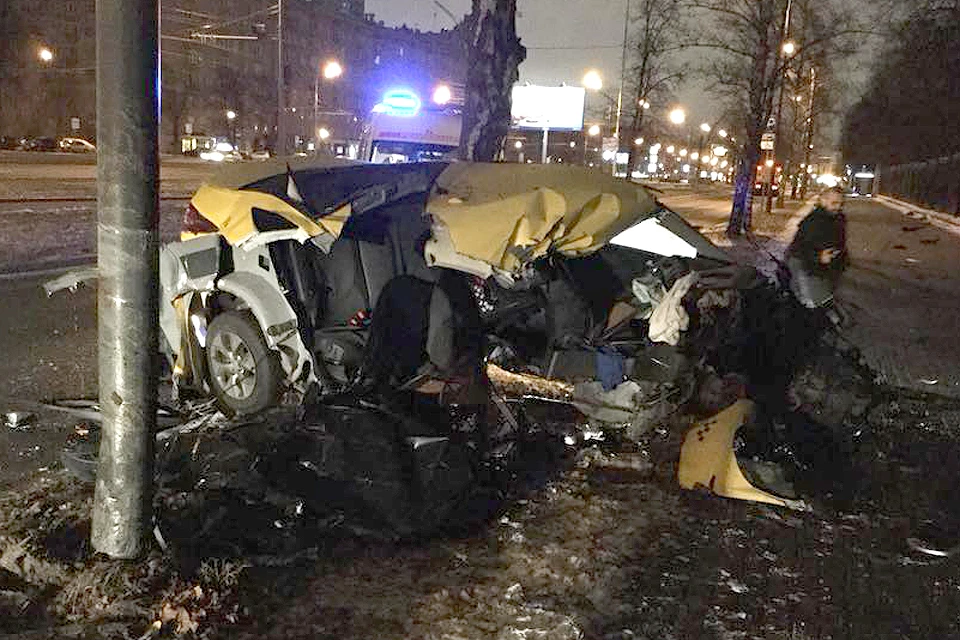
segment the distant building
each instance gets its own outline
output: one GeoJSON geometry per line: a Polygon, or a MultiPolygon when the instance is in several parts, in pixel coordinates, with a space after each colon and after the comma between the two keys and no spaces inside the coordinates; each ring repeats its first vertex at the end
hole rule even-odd
{"type": "MultiPolygon", "coordinates": [[[[387,28],[365,12],[364,0],[284,0],[283,46],[288,143],[314,140],[318,127],[328,130],[330,143],[356,140],[362,120],[385,90],[399,85],[427,92],[438,81],[460,86],[465,76],[466,57],[459,32],[425,33],[405,28],[387,28]],[[329,59],[341,63],[344,75],[331,81],[320,78],[321,68],[329,59]]],[[[180,151],[185,138],[207,136],[231,139],[248,148],[274,145],[277,120],[277,5],[268,0],[161,0],[161,151],[180,151]]],[[[95,136],[95,0],[60,0],[39,5],[31,0],[4,0],[0,5],[0,135],[95,136]],[[40,59],[44,48],[50,51],[50,60],[40,59]]]]}

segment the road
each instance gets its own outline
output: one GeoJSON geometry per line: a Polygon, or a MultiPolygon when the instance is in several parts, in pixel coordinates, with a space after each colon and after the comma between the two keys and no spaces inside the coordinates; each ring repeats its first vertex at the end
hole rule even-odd
{"type": "MultiPolygon", "coordinates": [[[[960,303],[960,276],[956,267],[960,249],[960,236],[910,219],[872,200],[855,200],[847,203],[852,264],[839,295],[853,319],[846,331],[875,367],[881,370],[893,384],[960,397],[960,341],[956,340],[960,303]]],[[[53,398],[90,397],[96,393],[96,359],[95,285],[82,287],[75,293],[61,292],[48,299],[40,287],[55,274],[20,276],[8,272],[92,259],[95,248],[95,219],[93,202],[0,204],[0,273],[0,297],[7,305],[0,322],[0,411],[26,407],[36,401],[53,398]]],[[[45,417],[42,427],[26,433],[0,432],[0,483],[31,469],[16,463],[31,446],[42,448],[29,454],[33,469],[52,463],[67,422],[45,417]],[[35,437],[42,431],[52,437],[35,437]]],[[[661,197],[670,206],[704,229],[720,227],[729,201],[725,190],[710,190],[705,193],[669,192],[661,197]]],[[[161,233],[166,239],[175,236],[183,201],[164,201],[161,233]]],[[[760,226],[789,229],[789,213],[779,212],[760,226]]],[[[784,239],[771,241],[782,248],[784,239]]]]}
{"type": "MultiPolygon", "coordinates": [[[[900,212],[869,199],[848,199],[845,205],[851,265],[841,283],[838,298],[849,319],[844,332],[864,353],[869,363],[896,386],[960,397],[960,341],[956,340],[960,303],[960,223],[953,231],[907,217],[900,212]]],[[[725,192],[704,193],[668,191],[661,197],[666,204],[705,230],[721,228],[730,203],[725,192]]],[[[787,210],[755,215],[757,226],[772,234],[781,226],[780,236],[764,244],[774,252],[783,251],[792,231],[787,210]]],[[[715,241],[723,241],[722,233],[709,233],[715,241]]]]}

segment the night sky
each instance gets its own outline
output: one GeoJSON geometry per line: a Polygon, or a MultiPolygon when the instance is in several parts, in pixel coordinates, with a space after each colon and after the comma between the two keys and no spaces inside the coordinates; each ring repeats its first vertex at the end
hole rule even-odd
{"type": "MultiPolygon", "coordinates": [[[[603,76],[606,90],[614,94],[619,86],[623,29],[626,0],[519,0],[518,31],[523,43],[528,49],[528,58],[520,67],[520,81],[544,85],[579,84],[585,71],[592,68],[598,69],[603,76]]],[[[430,0],[367,0],[366,9],[388,25],[402,25],[433,31],[453,27],[453,21],[430,0]]],[[[681,88],[677,98],[692,110],[692,117],[710,118],[712,111],[697,84],[681,88]]],[[[452,13],[459,17],[469,12],[471,0],[440,0],[452,13]]]]}

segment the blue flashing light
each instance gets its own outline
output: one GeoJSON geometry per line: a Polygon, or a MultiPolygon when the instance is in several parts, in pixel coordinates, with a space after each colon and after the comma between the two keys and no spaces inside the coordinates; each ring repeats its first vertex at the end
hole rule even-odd
{"type": "Polygon", "coordinates": [[[374,111],[380,113],[386,113],[397,116],[416,116],[419,112],[422,104],[420,98],[415,92],[405,89],[396,89],[386,92],[381,103],[374,108],[374,111]]]}

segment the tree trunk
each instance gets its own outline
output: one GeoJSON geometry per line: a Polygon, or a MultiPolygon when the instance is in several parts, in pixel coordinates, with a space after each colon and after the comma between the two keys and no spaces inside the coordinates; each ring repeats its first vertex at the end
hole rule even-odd
{"type": "Polygon", "coordinates": [[[460,153],[462,159],[491,162],[500,158],[511,121],[511,91],[519,77],[518,66],[526,58],[526,49],[521,45],[516,33],[516,0],[473,0],[473,8],[466,27],[469,49],[469,61],[460,153]]]}

